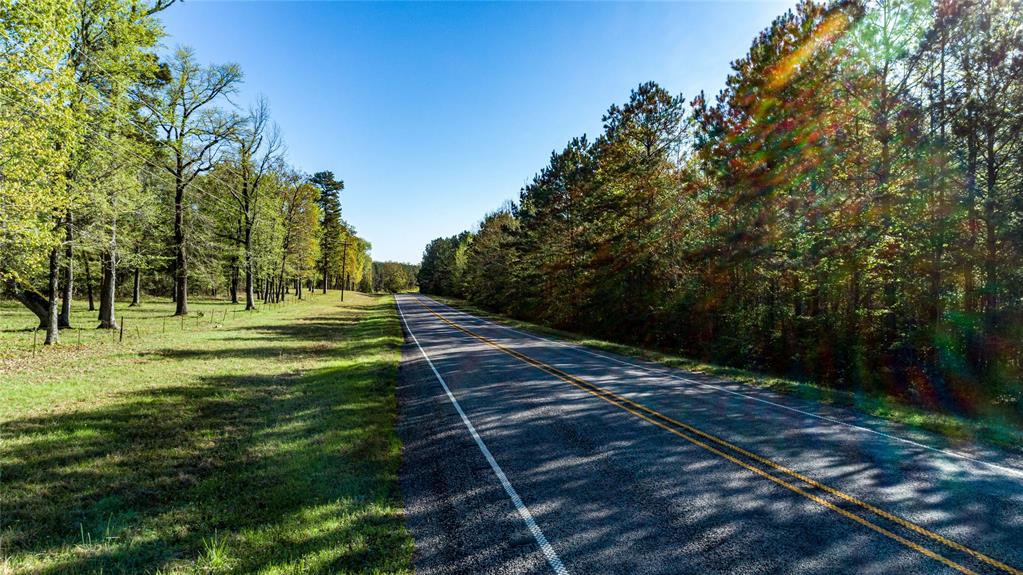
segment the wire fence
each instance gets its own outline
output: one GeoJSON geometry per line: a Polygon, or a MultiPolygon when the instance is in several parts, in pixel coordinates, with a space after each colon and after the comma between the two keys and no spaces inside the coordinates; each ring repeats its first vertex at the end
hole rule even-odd
{"type": "MultiPolygon", "coordinates": [[[[0,359],[45,353],[48,348],[55,347],[60,349],[75,348],[81,349],[136,344],[150,340],[173,338],[178,333],[223,329],[236,325],[241,317],[250,317],[255,313],[279,310],[325,297],[306,295],[302,300],[295,297],[286,297],[280,302],[257,303],[254,310],[230,309],[242,304],[236,304],[225,301],[212,304],[190,304],[190,312],[187,316],[155,315],[152,307],[146,309],[145,303],[139,308],[126,307],[119,309],[115,315],[117,327],[104,329],[88,327],[61,328],[58,346],[44,346],[45,330],[28,328],[21,329],[8,325],[6,331],[0,333],[0,359]]],[[[84,326],[93,323],[95,311],[76,310],[72,317],[72,321],[84,326]]],[[[26,320],[36,318],[18,312],[18,316],[24,315],[26,320]]]]}

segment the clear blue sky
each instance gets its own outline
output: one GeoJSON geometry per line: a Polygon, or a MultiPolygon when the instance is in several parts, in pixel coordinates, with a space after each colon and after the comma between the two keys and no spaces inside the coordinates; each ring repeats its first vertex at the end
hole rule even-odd
{"type": "Polygon", "coordinates": [[[623,102],[638,83],[651,80],[690,99],[702,89],[712,95],[722,87],[732,61],[745,54],[754,36],[793,1],[646,3],[472,3],[204,2],[189,0],[173,6],[162,15],[168,34],[164,46],[191,45],[202,62],[237,62],[243,69],[246,81],[238,102],[244,106],[260,93],[266,95],[286,140],[291,164],[307,173],[329,169],[346,181],[342,214],[373,247],[374,259],[419,262],[425,244],[435,237],[451,235],[474,226],[485,213],[518,196],[519,189],[547,162],[550,153],[576,135],[600,133],[602,113],[614,102],[623,102]]]}

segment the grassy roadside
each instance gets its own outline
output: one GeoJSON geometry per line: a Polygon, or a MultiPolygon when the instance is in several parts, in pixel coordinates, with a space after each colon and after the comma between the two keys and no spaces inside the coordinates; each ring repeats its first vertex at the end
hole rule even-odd
{"type": "MultiPolygon", "coordinates": [[[[392,297],[349,294],[343,306],[330,294],[257,312],[232,314],[224,323],[215,302],[198,305],[211,311],[181,329],[163,331],[164,303],[147,302],[142,306],[151,317],[148,333],[115,345],[104,332],[80,346],[68,337],[60,348],[7,353],[0,365],[0,573],[264,573],[401,573],[411,571],[412,540],[405,530],[397,478],[401,447],[394,428],[396,413],[394,387],[402,337],[392,297]]],[[[22,321],[6,313],[0,328],[22,321]]],[[[0,336],[24,338],[9,326],[0,336]]]]}
{"type": "Polygon", "coordinates": [[[600,340],[492,313],[461,299],[430,295],[436,300],[471,313],[492,319],[511,326],[576,342],[598,349],[618,354],[657,362],[672,367],[726,379],[832,405],[853,408],[866,414],[917,429],[937,433],[953,441],[975,441],[1023,452],[1023,429],[1008,422],[994,419],[969,419],[952,415],[927,411],[883,396],[853,393],[735,368],[710,364],[653,350],[600,340]]]}

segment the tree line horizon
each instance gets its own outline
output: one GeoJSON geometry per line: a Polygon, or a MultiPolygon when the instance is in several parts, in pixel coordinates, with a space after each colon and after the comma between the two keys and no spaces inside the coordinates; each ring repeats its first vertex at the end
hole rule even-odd
{"type": "Polygon", "coordinates": [[[244,75],[235,63],[200,65],[193,50],[182,46],[165,55],[155,51],[164,33],[157,15],[174,4],[174,0],[79,2],[0,2],[0,251],[0,292],[22,303],[37,316],[47,344],[58,343],[60,330],[85,319],[72,317],[72,299],[86,294],[92,312],[97,287],[99,328],[117,329],[116,295],[130,289],[133,307],[143,291],[173,298],[176,315],[189,315],[189,296],[197,289],[213,297],[226,292],[234,304],[243,301],[247,310],[313,289],[374,289],[370,244],[342,219],[340,195],[346,186],[330,170],[304,175],[287,163],[285,145],[263,96],[244,109],[232,102],[244,75]],[[119,279],[126,273],[133,278],[129,289],[119,279]]]}
{"type": "Polygon", "coordinates": [[[573,138],[520,192],[518,199],[487,215],[475,229],[433,240],[425,249],[417,281],[424,293],[462,297],[490,310],[607,339],[665,349],[702,360],[758,370],[857,392],[882,393],[944,411],[1023,419],[1023,7],[1011,0],[888,0],[821,2],[803,0],[755,37],[748,53],[733,64],[724,89],[715,97],[674,95],[652,81],[638,86],[625,104],[609,107],[598,138],[573,138]]]}

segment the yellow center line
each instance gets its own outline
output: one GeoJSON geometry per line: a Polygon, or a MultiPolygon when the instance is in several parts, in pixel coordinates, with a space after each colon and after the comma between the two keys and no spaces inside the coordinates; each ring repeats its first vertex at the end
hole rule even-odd
{"type": "Polygon", "coordinates": [[[910,530],[1012,575],[1023,575],[1022,571],[875,506],[837,489],[830,487],[778,463],[617,394],[607,389],[582,379],[507,347],[451,321],[417,299],[418,304],[435,316],[456,329],[544,372],[585,391],[607,402],[727,460],[747,469],[918,552],[963,573],[977,575],[972,570],[844,509],[795,485],[789,483],[714,447],[690,435],[695,435],[745,456],[815,488],[839,498],[910,530]],[[690,433],[685,433],[671,426],[675,426],[690,433]]]}

